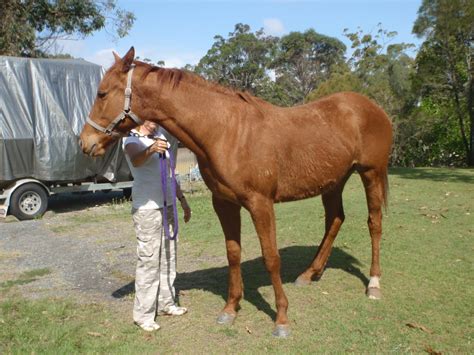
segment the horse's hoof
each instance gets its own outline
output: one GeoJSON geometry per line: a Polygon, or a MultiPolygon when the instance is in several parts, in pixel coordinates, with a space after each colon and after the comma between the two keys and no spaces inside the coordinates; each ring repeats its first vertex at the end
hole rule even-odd
{"type": "Polygon", "coordinates": [[[279,324],[281,325],[277,325],[272,333],[273,336],[279,338],[285,338],[289,336],[290,334],[290,330],[288,325],[279,324]]]}
{"type": "Polygon", "coordinates": [[[302,277],[301,275],[295,280],[294,284],[297,286],[306,286],[311,284],[311,280],[306,279],[308,278],[302,277]]]}
{"type": "Polygon", "coordinates": [[[222,312],[218,315],[217,320],[217,324],[225,325],[227,324],[231,324],[234,322],[236,315],[234,315],[224,312],[222,312]]]}
{"type": "Polygon", "coordinates": [[[383,297],[382,296],[380,288],[370,287],[367,290],[367,295],[369,299],[374,300],[379,300],[383,297]]]}

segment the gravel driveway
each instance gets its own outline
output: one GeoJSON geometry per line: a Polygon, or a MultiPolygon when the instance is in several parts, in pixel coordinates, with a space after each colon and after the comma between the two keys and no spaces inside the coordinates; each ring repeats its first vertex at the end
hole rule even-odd
{"type": "Polygon", "coordinates": [[[55,297],[67,297],[79,302],[105,302],[115,304],[130,302],[131,283],[134,279],[135,257],[135,239],[129,209],[129,203],[117,201],[121,197],[121,193],[112,192],[107,194],[101,193],[75,196],[73,195],[52,199],[50,203],[51,211],[39,220],[17,222],[11,216],[5,221],[0,221],[0,283],[10,280],[16,280],[25,272],[46,268],[51,272],[47,275],[39,277],[34,281],[18,287],[23,295],[30,298],[55,297]]]}

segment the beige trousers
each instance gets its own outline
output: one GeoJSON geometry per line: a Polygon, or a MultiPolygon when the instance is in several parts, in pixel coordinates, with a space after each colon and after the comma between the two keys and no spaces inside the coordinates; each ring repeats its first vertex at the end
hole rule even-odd
{"type": "MultiPolygon", "coordinates": [[[[134,321],[140,324],[153,322],[158,312],[169,307],[175,303],[175,294],[174,283],[176,276],[176,240],[167,240],[165,236],[162,224],[162,209],[146,210],[139,210],[133,209],[132,213],[137,239],[137,260],[135,284],[135,298],[133,312],[133,317],[134,321]]],[[[169,208],[168,215],[171,236],[174,223],[173,213],[169,208]]]]}

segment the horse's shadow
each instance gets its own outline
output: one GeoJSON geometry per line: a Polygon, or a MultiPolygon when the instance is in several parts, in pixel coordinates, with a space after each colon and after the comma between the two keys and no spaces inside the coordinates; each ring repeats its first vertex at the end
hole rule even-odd
{"type": "MultiPolygon", "coordinates": [[[[271,283],[269,275],[265,268],[262,257],[246,261],[241,264],[242,276],[244,284],[244,298],[258,309],[264,312],[275,320],[276,313],[270,304],[263,298],[258,289],[263,286],[269,286],[271,283]]],[[[227,267],[217,267],[189,272],[179,273],[175,282],[175,288],[178,290],[186,290],[199,289],[211,292],[222,297],[225,301],[227,299],[228,271],[227,267]]],[[[293,246],[280,249],[280,253],[282,265],[281,270],[282,283],[293,283],[298,276],[309,264],[313,258],[316,250],[315,246],[293,246]]],[[[363,284],[367,285],[369,281],[359,268],[361,264],[356,258],[336,246],[332,252],[326,268],[341,269],[360,279],[363,284]]],[[[113,292],[112,296],[115,298],[121,298],[134,292],[134,282],[132,282],[113,292]]]]}

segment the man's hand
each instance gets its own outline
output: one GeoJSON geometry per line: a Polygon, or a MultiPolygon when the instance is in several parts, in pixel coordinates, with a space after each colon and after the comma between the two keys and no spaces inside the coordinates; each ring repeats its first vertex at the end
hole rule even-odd
{"type": "Polygon", "coordinates": [[[192,212],[184,196],[180,199],[181,206],[184,212],[184,222],[186,223],[190,220],[192,212]]]}
{"type": "Polygon", "coordinates": [[[150,153],[165,153],[168,148],[168,146],[167,141],[159,139],[157,139],[152,145],[148,147],[148,149],[150,153]]]}

